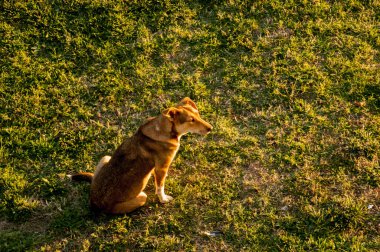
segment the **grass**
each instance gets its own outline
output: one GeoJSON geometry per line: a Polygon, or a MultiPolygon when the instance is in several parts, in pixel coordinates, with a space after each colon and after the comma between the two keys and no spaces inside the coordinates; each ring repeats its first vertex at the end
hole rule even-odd
{"type": "Polygon", "coordinates": [[[156,1],[6,1],[2,3],[0,15],[0,67],[0,251],[154,250],[161,251],[375,251],[380,249],[380,82],[380,37],[379,30],[380,4],[379,0],[321,1],[176,1],[172,0],[156,1]],[[204,118],[213,124],[215,130],[205,138],[192,135],[183,137],[180,150],[170,170],[166,185],[167,193],[176,199],[168,205],[161,205],[155,195],[153,181],[147,186],[148,204],[132,214],[121,216],[94,215],[88,208],[89,184],[70,183],[64,176],[79,171],[91,171],[101,157],[110,153],[147,118],[176,103],[186,95],[195,100],[204,118]]]}

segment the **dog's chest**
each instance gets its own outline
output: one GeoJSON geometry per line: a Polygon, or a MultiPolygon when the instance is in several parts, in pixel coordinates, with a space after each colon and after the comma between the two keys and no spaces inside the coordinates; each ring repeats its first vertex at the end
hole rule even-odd
{"type": "Polygon", "coordinates": [[[179,149],[179,144],[175,149],[175,151],[174,149],[171,157],[171,161],[174,159],[179,149]]]}

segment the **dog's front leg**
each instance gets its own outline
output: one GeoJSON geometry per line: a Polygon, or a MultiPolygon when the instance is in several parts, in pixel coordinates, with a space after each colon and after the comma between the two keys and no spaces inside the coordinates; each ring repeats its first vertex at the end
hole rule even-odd
{"type": "Polygon", "coordinates": [[[172,200],[174,198],[170,196],[165,194],[164,189],[165,180],[169,166],[166,167],[157,167],[155,168],[153,173],[154,173],[155,180],[156,192],[161,203],[166,203],[172,200]]]}

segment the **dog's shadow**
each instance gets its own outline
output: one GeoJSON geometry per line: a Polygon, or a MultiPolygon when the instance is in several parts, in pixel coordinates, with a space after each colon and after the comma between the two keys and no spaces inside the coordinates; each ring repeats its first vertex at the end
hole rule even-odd
{"type": "Polygon", "coordinates": [[[106,214],[90,207],[90,185],[87,183],[69,181],[68,184],[68,190],[69,190],[66,202],[61,208],[59,212],[53,219],[50,225],[51,229],[61,233],[63,230],[72,231],[82,231],[88,229],[95,225],[106,225],[110,222],[120,219],[130,218],[134,219],[138,219],[150,214],[160,203],[155,195],[153,182],[150,181],[144,191],[149,195],[145,205],[128,214],[122,214],[118,215],[106,214]]]}

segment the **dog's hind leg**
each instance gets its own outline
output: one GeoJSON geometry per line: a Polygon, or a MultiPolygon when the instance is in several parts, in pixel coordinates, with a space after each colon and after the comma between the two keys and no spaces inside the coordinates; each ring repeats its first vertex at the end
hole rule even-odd
{"type": "Polygon", "coordinates": [[[99,162],[96,167],[96,169],[100,169],[102,167],[107,163],[108,163],[111,158],[111,156],[103,156],[99,162]]]}
{"type": "Polygon", "coordinates": [[[97,165],[94,173],[94,176],[96,176],[100,169],[107,163],[108,163],[111,158],[111,156],[104,156],[104,158],[103,156],[97,165]]]}
{"type": "Polygon", "coordinates": [[[118,203],[116,204],[110,212],[110,213],[115,214],[122,214],[129,213],[142,206],[146,203],[147,195],[143,192],[139,192],[141,193],[134,198],[124,202],[118,203]]]}

